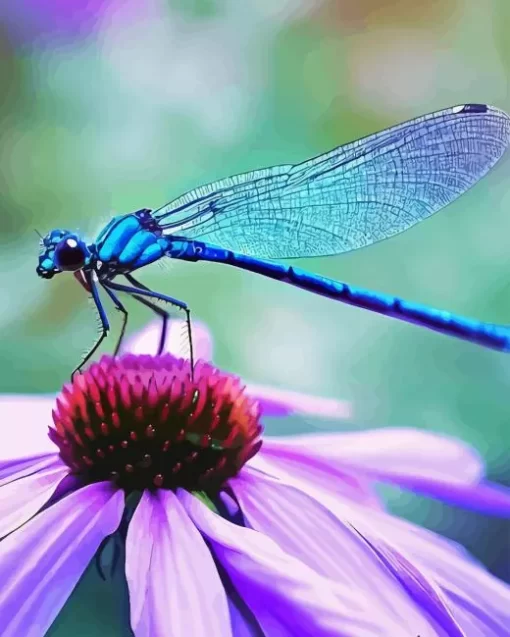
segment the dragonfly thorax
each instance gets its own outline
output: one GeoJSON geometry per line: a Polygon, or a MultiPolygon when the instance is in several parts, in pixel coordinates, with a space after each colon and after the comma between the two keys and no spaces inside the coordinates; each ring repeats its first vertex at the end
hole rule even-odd
{"type": "Polygon", "coordinates": [[[43,278],[49,279],[59,272],[68,271],[74,272],[81,269],[90,261],[91,253],[85,242],[76,234],[66,230],[56,229],[46,235],[42,241],[41,252],[39,256],[39,264],[36,270],[38,275],[43,278]]]}

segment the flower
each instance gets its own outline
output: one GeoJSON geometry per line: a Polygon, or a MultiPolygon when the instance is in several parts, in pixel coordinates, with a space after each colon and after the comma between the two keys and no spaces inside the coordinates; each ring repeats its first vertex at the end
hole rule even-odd
{"type": "Polygon", "coordinates": [[[55,40],[65,40],[70,41],[89,36],[100,28],[101,22],[101,14],[105,12],[104,0],[89,0],[76,10],[71,10],[71,5],[63,0],[22,0],[7,8],[3,16],[9,28],[9,32],[24,43],[39,44],[46,47],[51,42],[55,48],[55,40]]]}
{"type": "MultiPolygon", "coordinates": [[[[510,515],[510,492],[483,480],[483,466],[476,452],[456,440],[409,429],[391,429],[353,434],[331,433],[261,440],[260,410],[278,403],[280,412],[295,408],[286,395],[262,393],[260,407],[252,391],[245,391],[238,379],[201,360],[190,378],[188,362],[169,353],[160,357],[127,354],[115,360],[105,356],[63,389],[56,401],[49,439],[40,434],[49,416],[49,398],[3,398],[0,402],[3,429],[0,469],[0,612],[5,636],[45,635],[84,571],[109,536],[121,531],[125,540],[125,573],[129,590],[131,626],[136,637],[174,635],[274,635],[353,636],[510,635],[510,588],[490,575],[452,542],[386,513],[372,488],[375,481],[385,480],[494,514],[510,515]],[[128,504],[136,493],[140,496],[134,511],[128,504]]],[[[301,396],[299,410],[312,412],[311,403],[301,396]]],[[[196,340],[210,346],[204,329],[196,340]]]]}

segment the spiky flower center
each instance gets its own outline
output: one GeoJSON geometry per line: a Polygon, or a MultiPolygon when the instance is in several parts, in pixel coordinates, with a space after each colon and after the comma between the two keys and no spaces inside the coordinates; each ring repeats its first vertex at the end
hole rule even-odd
{"type": "Polygon", "coordinates": [[[112,480],[128,491],[149,488],[217,490],[227,479],[237,474],[246,461],[256,453],[261,446],[258,404],[243,393],[243,387],[237,378],[201,361],[194,367],[192,379],[188,362],[167,354],[159,357],[127,355],[116,359],[105,356],[63,388],[53,412],[54,428],[50,428],[49,436],[59,448],[61,457],[74,473],[83,475],[88,481],[112,480]]]}

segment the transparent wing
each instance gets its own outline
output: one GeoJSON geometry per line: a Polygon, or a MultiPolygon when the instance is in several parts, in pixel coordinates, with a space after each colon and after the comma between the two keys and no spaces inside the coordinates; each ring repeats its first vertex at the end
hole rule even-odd
{"type": "Polygon", "coordinates": [[[337,148],[330,152],[300,164],[278,166],[235,176],[195,189],[153,213],[164,231],[204,240],[249,255],[271,258],[304,257],[336,254],[362,247],[404,231],[449,204],[487,173],[502,155],[510,141],[510,118],[503,112],[490,106],[469,104],[429,114],[337,148]]]}

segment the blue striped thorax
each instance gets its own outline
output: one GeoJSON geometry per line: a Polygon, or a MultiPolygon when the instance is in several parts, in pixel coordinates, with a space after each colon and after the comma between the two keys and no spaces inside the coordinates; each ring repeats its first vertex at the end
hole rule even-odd
{"type": "Polygon", "coordinates": [[[99,262],[108,266],[111,274],[117,274],[125,271],[129,272],[149,264],[163,257],[168,246],[168,239],[162,236],[158,226],[151,216],[149,210],[143,209],[134,213],[114,217],[98,236],[95,243],[96,257],[99,262]]]}

